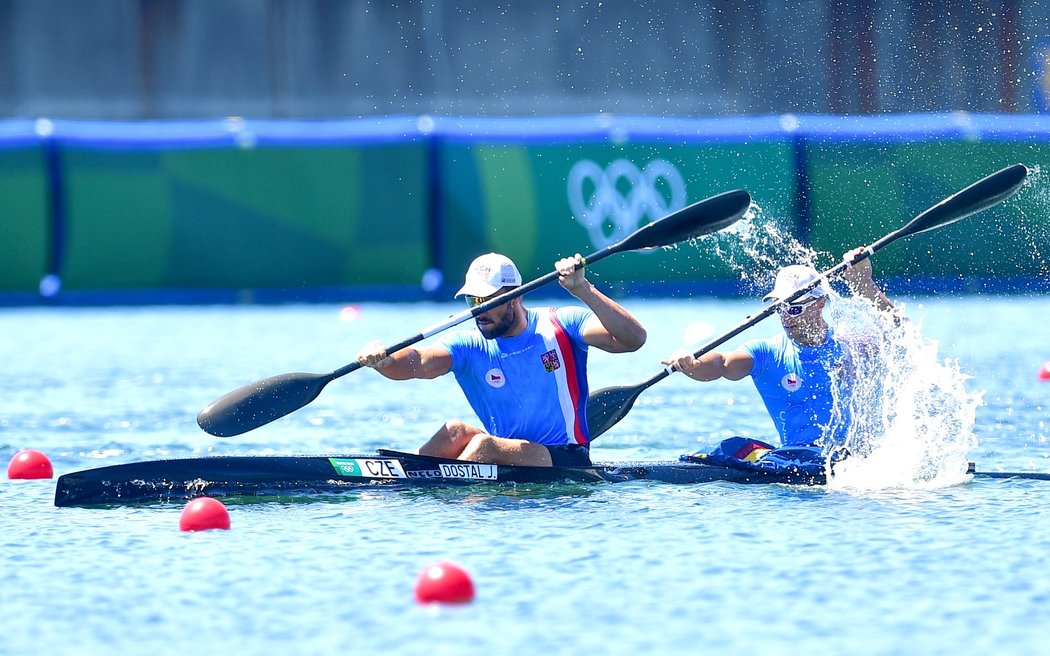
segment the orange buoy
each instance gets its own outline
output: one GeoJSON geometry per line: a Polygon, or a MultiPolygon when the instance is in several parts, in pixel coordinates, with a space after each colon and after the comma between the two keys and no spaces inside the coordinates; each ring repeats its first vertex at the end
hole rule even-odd
{"type": "Polygon", "coordinates": [[[473,600],[475,593],[474,585],[468,573],[458,565],[448,562],[439,562],[426,567],[418,578],[415,590],[415,596],[418,603],[467,603],[473,600]]]}
{"type": "Polygon", "coordinates": [[[52,464],[46,455],[39,451],[30,449],[26,449],[16,454],[9,463],[8,474],[9,479],[49,479],[53,477],[53,468],[52,464]]]}
{"type": "Polygon", "coordinates": [[[231,525],[229,514],[225,506],[216,499],[208,497],[199,497],[188,502],[181,512],[179,525],[181,531],[200,531],[214,529],[220,529],[229,530],[231,525]]]}

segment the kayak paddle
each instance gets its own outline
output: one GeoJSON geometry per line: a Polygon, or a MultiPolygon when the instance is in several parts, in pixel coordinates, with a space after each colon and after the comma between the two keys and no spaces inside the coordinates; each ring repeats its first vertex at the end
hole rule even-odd
{"type": "MultiPolygon", "coordinates": [[[[203,408],[197,416],[198,425],[208,433],[222,437],[238,435],[269,423],[312,402],[327,384],[363,367],[355,361],[326,374],[291,373],[270,377],[241,387],[230,392],[203,408]]],[[[666,246],[719,231],[738,221],[750,207],[751,197],[745,190],[734,190],[711,197],[678,210],[663,218],[642,227],[624,239],[585,258],[584,263],[587,267],[615,253],[666,246]]],[[[477,306],[459,313],[387,348],[387,352],[392,354],[431,336],[495,308],[557,279],[560,273],[553,271],[544,276],[506,292],[477,306]]]]}
{"type": "MultiPolygon", "coordinates": [[[[700,348],[693,356],[698,358],[774,313],[783,305],[791,303],[825,280],[841,274],[846,268],[858,263],[896,240],[945,226],[999,203],[1015,193],[1025,181],[1028,171],[1024,165],[1016,164],[1005,168],[978,181],[929,208],[914,218],[909,223],[872,244],[850,261],[844,261],[822,273],[817,278],[797,289],[790,296],[766,306],[760,313],[749,316],[743,323],[700,348]]],[[[589,394],[587,409],[588,424],[591,440],[595,439],[620,421],[631,409],[635,401],[642,392],[674,372],[673,366],[667,365],[660,371],[641,383],[631,386],[614,386],[601,389],[589,394]]]]}

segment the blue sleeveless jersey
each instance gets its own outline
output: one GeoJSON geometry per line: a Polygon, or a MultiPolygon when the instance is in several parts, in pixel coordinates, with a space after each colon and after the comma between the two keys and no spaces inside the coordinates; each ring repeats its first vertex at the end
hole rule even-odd
{"type": "Polygon", "coordinates": [[[523,439],[549,446],[590,443],[585,410],[588,393],[586,374],[587,344],[583,341],[582,332],[586,324],[595,315],[588,309],[577,307],[527,309],[527,328],[520,334],[510,338],[485,339],[478,330],[460,331],[442,338],[439,342],[452,355],[452,372],[487,433],[495,436],[523,439]]]}
{"type": "Polygon", "coordinates": [[[834,442],[843,438],[850,422],[848,404],[840,404],[839,412],[835,413],[833,383],[832,377],[840,374],[846,364],[847,352],[843,344],[835,339],[830,327],[825,342],[819,346],[805,347],[795,343],[784,333],[774,337],[747,341],[739,347],[753,358],[751,377],[778,431],[783,446],[801,446],[814,444],[823,438],[834,442]]]}

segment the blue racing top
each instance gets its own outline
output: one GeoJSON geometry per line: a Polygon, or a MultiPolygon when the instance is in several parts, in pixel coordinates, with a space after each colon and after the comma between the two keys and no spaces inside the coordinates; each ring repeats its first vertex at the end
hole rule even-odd
{"type": "Polygon", "coordinates": [[[438,341],[451,355],[453,372],[467,399],[488,433],[495,436],[524,439],[548,446],[590,443],[585,408],[588,395],[586,365],[588,346],[583,340],[582,332],[586,324],[594,315],[589,309],[577,307],[527,309],[527,328],[515,337],[487,339],[477,330],[457,331],[438,341]]]}
{"type": "Polygon", "coordinates": [[[833,331],[830,327],[824,344],[810,347],[798,345],[784,333],[768,338],[747,341],[739,348],[752,356],[753,364],[750,375],[779,433],[783,446],[798,446],[813,445],[823,438],[836,442],[843,438],[851,422],[848,404],[839,404],[839,411],[835,413],[833,379],[840,375],[848,357],[848,352],[844,344],[835,338],[833,331]]]}

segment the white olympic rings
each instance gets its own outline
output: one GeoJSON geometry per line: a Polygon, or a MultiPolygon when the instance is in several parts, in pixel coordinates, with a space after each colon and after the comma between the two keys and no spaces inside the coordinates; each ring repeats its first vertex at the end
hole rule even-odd
{"type": "Polygon", "coordinates": [[[639,228],[643,220],[655,221],[686,205],[687,193],[684,180],[675,166],[664,159],[652,160],[641,170],[628,159],[617,159],[604,169],[592,160],[579,160],[569,172],[567,186],[569,204],[574,216],[587,230],[595,247],[603,248],[621,241],[639,228]],[[626,194],[621,192],[620,183],[627,188],[626,194]]]}

